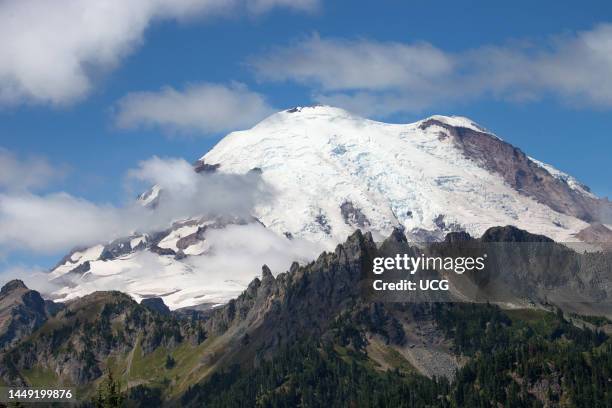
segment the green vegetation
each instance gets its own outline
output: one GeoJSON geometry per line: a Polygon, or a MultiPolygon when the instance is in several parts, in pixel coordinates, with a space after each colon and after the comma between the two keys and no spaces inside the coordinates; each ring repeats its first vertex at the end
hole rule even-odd
{"type": "Polygon", "coordinates": [[[610,324],[612,324],[611,320],[603,316],[593,316],[579,315],[573,312],[570,316],[572,317],[591,324],[595,326],[600,327],[610,324]]]}
{"type": "Polygon", "coordinates": [[[33,387],[45,387],[51,384],[57,383],[58,379],[53,371],[45,368],[36,367],[29,369],[23,370],[22,374],[27,380],[29,384],[33,387]]]}
{"type": "Polygon", "coordinates": [[[600,408],[612,406],[612,341],[600,328],[607,320],[534,309],[505,311],[490,304],[351,304],[319,331],[312,330],[297,342],[272,347],[255,331],[236,339],[233,349],[222,336],[206,337],[201,321],[188,321],[159,316],[137,305],[126,306],[121,298],[119,303],[70,312],[63,322],[55,321],[1,357],[2,368],[9,378],[18,376],[33,386],[69,384],[69,373],[58,377],[42,357],[73,362],[83,380],[75,392],[85,407],[153,407],[165,404],[214,407],[317,407],[321,406],[356,407],[541,407],[556,406],[600,408]],[[452,379],[423,377],[408,361],[412,336],[405,328],[417,326],[425,321],[428,335],[436,336],[435,343],[451,347],[464,364],[452,379]],[[21,356],[42,356],[27,366],[21,356]],[[96,310],[100,311],[98,317],[90,316],[96,310]]]}
{"type": "Polygon", "coordinates": [[[515,312],[513,319],[496,307],[488,305],[457,304],[453,305],[435,305],[434,316],[439,325],[455,343],[458,350],[473,358],[457,373],[450,399],[458,406],[492,406],[497,403],[505,407],[543,406],[559,404],[582,407],[608,407],[612,405],[612,390],[609,383],[612,373],[612,342],[603,332],[577,328],[563,318],[563,313],[546,313],[537,320],[528,315],[526,320],[521,320],[515,312]]]}
{"type": "Polygon", "coordinates": [[[224,407],[255,406],[266,407],[318,406],[383,407],[542,407],[547,406],[612,407],[612,389],[609,384],[612,373],[612,341],[602,332],[578,328],[564,319],[562,314],[539,311],[503,311],[496,306],[468,304],[438,304],[432,306],[430,313],[446,336],[454,342],[457,351],[470,359],[458,372],[452,384],[444,379],[429,379],[406,370],[393,369],[383,372],[368,364],[359,328],[342,317],[333,327],[333,341],[312,339],[284,348],[272,359],[252,368],[234,366],[211,376],[206,382],[190,387],[181,400],[183,404],[191,406],[224,407]]]}
{"type": "Polygon", "coordinates": [[[264,362],[258,367],[249,371],[241,371],[237,365],[214,375],[205,383],[191,387],[184,395],[181,401],[186,406],[227,407],[255,406],[268,407],[278,407],[365,406],[369,407],[402,406],[418,407],[435,406],[436,402],[450,391],[447,380],[431,380],[418,375],[401,373],[396,370],[383,373],[370,369],[359,357],[348,361],[340,356],[330,343],[321,343],[315,340],[309,340],[284,349],[273,360],[264,362]]]}
{"type": "Polygon", "coordinates": [[[99,384],[96,395],[92,402],[94,408],[114,408],[123,406],[124,397],[121,392],[121,386],[120,382],[114,379],[112,371],[108,370],[107,373],[106,378],[99,384]]]}

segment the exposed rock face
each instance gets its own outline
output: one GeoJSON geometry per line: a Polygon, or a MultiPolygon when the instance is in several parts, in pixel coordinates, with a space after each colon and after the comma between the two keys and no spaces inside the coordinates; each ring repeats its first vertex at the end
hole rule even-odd
{"type": "Polygon", "coordinates": [[[99,259],[104,261],[114,259],[131,252],[132,248],[130,244],[130,239],[124,239],[113,240],[110,244],[106,245],[99,259]]]}
{"type": "Polygon", "coordinates": [[[163,248],[156,245],[154,245],[150,247],[150,251],[159,255],[176,255],[176,252],[173,250],[169,248],[163,248]]]}
{"type": "Polygon", "coordinates": [[[279,274],[275,279],[265,265],[262,270],[262,278],[253,280],[241,296],[213,312],[206,325],[208,331],[217,335],[224,334],[231,338],[240,337],[248,333],[251,340],[248,347],[254,350],[273,350],[278,346],[301,336],[320,335],[327,330],[337,314],[347,306],[355,303],[361,289],[359,284],[362,275],[376,252],[376,246],[370,234],[363,234],[358,230],[344,244],[338,245],[334,253],[324,253],[315,261],[303,267],[294,263],[288,272],[279,274]]]}
{"type": "Polygon", "coordinates": [[[55,304],[51,303],[47,305],[38,292],[33,290],[29,290],[21,280],[12,280],[5,285],[0,291],[0,350],[9,346],[28,336],[47,321],[51,311],[55,311],[55,304]]]}
{"type": "Polygon", "coordinates": [[[352,202],[346,201],[340,206],[341,212],[345,222],[349,225],[355,226],[361,228],[367,227],[371,224],[361,209],[355,207],[352,202]]]}
{"type": "Polygon", "coordinates": [[[612,230],[600,223],[593,223],[588,227],[579,232],[576,236],[582,241],[588,243],[599,244],[608,249],[612,249],[612,230]]]}
{"type": "MultiPolygon", "coordinates": [[[[435,119],[431,119],[422,123],[421,129],[434,125],[442,127],[447,130],[456,143],[462,148],[466,156],[481,164],[487,169],[502,176],[506,182],[520,192],[531,197],[557,211],[566,214],[574,216],[588,222],[598,221],[605,208],[609,210],[612,206],[607,200],[600,200],[577,192],[568,185],[567,181],[554,177],[551,173],[528,157],[524,152],[508,143],[485,132],[480,132],[469,128],[452,126],[435,119]]],[[[587,186],[580,186],[583,190],[588,191],[587,186]]]]}
{"type": "Polygon", "coordinates": [[[332,231],[332,227],[329,223],[327,216],[323,213],[321,212],[315,217],[315,221],[320,227],[321,231],[325,233],[326,235],[330,235],[332,231]]]}
{"type": "MultiPolygon", "coordinates": [[[[273,350],[280,345],[293,341],[297,336],[325,336],[331,325],[340,314],[347,313],[366,326],[380,329],[391,343],[401,345],[404,337],[400,325],[395,319],[393,311],[409,298],[389,298],[383,303],[366,303],[362,286],[371,268],[373,257],[407,253],[411,256],[431,255],[466,256],[466,251],[473,249],[476,255],[482,255],[482,249],[498,248],[499,253],[491,253],[491,262],[500,262],[480,276],[461,275],[474,291],[455,292],[438,296],[428,293],[412,299],[407,307],[419,309],[424,303],[435,300],[456,301],[472,294],[495,296],[513,301],[522,302],[525,298],[544,303],[546,294],[576,296],[583,300],[595,302],[612,298],[612,292],[605,290],[612,276],[612,259],[607,254],[580,254],[541,235],[533,234],[511,226],[490,228],[481,238],[475,239],[465,232],[449,233],[443,242],[424,248],[412,247],[401,230],[397,229],[377,248],[370,234],[362,234],[359,230],[332,253],[324,253],[315,261],[303,267],[294,264],[288,273],[279,274],[275,279],[265,265],[262,271],[262,278],[254,279],[242,295],[212,312],[206,324],[207,331],[215,335],[235,339],[248,334],[249,346],[255,350],[273,350]],[[584,268],[585,262],[590,262],[594,268],[584,268]],[[371,305],[364,309],[356,305],[371,305]],[[399,303],[387,303],[390,299],[399,303]]],[[[571,308],[573,306],[558,297],[559,306],[571,308]]],[[[431,277],[439,278],[448,274],[433,271],[431,277]]],[[[457,290],[471,289],[464,284],[457,290]]],[[[483,302],[487,299],[474,299],[483,302]]]]}
{"type": "MultiPolygon", "coordinates": [[[[337,340],[346,326],[365,334],[363,338],[380,339],[408,359],[413,358],[418,369],[426,375],[450,375],[456,367],[455,357],[446,345],[443,335],[435,328],[430,303],[411,303],[371,302],[363,295],[374,257],[406,253],[413,255],[449,253],[461,245],[509,244],[497,272],[501,277],[501,290],[531,295],[538,301],[539,290],[563,286],[590,299],[609,300],[612,294],[600,288],[610,288],[610,270],[604,270],[600,265],[612,265],[609,254],[579,254],[545,237],[511,227],[490,228],[481,238],[474,239],[464,232],[455,232],[447,235],[444,241],[422,248],[412,247],[401,229],[397,228],[380,246],[376,245],[370,233],[363,234],[359,229],[332,252],[323,253],[317,260],[303,266],[293,263],[288,271],[274,277],[267,265],[262,267],[261,277],[253,280],[242,294],[225,305],[214,309],[169,312],[160,299],[146,299],[140,305],[128,296],[119,292],[97,292],[69,302],[44,324],[27,336],[0,355],[0,379],[7,384],[24,385],[28,382],[22,373],[35,367],[46,367],[58,376],[78,385],[89,383],[101,376],[108,357],[133,353],[138,348],[144,356],[162,347],[170,351],[183,344],[199,345],[209,336],[214,347],[200,355],[201,369],[210,372],[235,364],[252,364],[271,356],[282,346],[307,337],[342,342],[345,347],[361,347],[345,337],[337,340]],[[575,268],[592,256],[594,268],[583,271],[575,268]],[[532,255],[541,248],[546,251],[534,261],[532,255]]],[[[23,303],[37,305],[34,309],[41,313],[45,311],[44,301],[38,298],[19,281],[13,281],[1,291],[2,300],[31,292],[23,303]]],[[[485,288],[497,276],[485,276],[467,282],[485,288]]]]}
{"type": "Polygon", "coordinates": [[[435,225],[442,231],[445,232],[455,232],[462,231],[462,228],[458,223],[454,222],[447,223],[445,219],[445,215],[441,214],[440,214],[433,220],[435,225]]]}
{"type": "Polygon", "coordinates": [[[487,230],[481,238],[481,242],[508,242],[533,243],[537,242],[544,243],[544,242],[553,243],[554,241],[546,236],[530,233],[512,226],[506,226],[504,227],[494,227],[487,230]]]}
{"type": "Polygon", "coordinates": [[[189,246],[197,244],[200,241],[206,240],[204,236],[208,226],[202,226],[194,233],[181,238],[177,241],[176,245],[178,249],[183,250],[187,249],[189,246]]]}
{"type": "Polygon", "coordinates": [[[162,298],[155,297],[153,298],[146,298],[141,301],[141,305],[148,309],[158,313],[166,316],[171,314],[170,309],[164,303],[162,298]]]}
{"type": "Polygon", "coordinates": [[[198,160],[194,165],[194,169],[196,173],[214,173],[220,166],[220,164],[209,164],[204,162],[206,161],[202,160],[198,160]]]}
{"type": "Polygon", "coordinates": [[[470,301],[489,299],[496,302],[507,303],[514,303],[519,305],[552,303],[569,312],[594,314],[612,316],[612,252],[584,252],[580,247],[576,250],[552,240],[545,236],[531,233],[511,226],[489,228],[480,239],[472,239],[467,236],[449,235],[444,244],[432,244],[435,253],[453,254],[452,250],[454,245],[464,248],[461,255],[465,256],[467,251],[473,250],[475,254],[487,254],[486,268],[477,274],[466,274],[476,286],[476,291],[467,290],[467,297],[470,301]]]}

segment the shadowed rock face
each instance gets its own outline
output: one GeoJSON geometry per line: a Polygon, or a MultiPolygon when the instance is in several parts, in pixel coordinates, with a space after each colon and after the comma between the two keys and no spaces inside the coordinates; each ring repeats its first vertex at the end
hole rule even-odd
{"type": "MultiPolygon", "coordinates": [[[[483,281],[463,275],[472,283],[487,285],[488,279],[495,279],[508,294],[507,298],[518,300],[527,295],[533,295],[534,302],[545,301],[541,291],[559,288],[569,294],[578,294],[591,301],[607,301],[612,298],[612,292],[606,293],[598,282],[609,281],[610,254],[580,254],[542,235],[533,234],[511,226],[489,228],[480,238],[473,238],[465,232],[449,233],[443,242],[431,244],[428,248],[414,248],[398,228],[378,248],[369,233],[364,235],[358,230],[332,253],[324,253],[316,261],[304,266],[293,265],[289,271],[274,278],[268,268],[264,266],[261,279],[254,279],[242,295],[210,313],[206,326],[208,333],[234,338],[249,334],[249,346],[259,350],[270,350],[304,335],[323,335],[335,316],[350,305],[366,304],[362,286],[371,268],[373,257],[405,253],[417,257],[421,254],[466,256],[466,251],[476,250],[475,254],[482,255],[481,248],[500,249],[490,261],[501,260],[499,265],[486,271],[483,281]],[[597,268],[579,269],[587,261],[597,268]],[[454,249],[463,251],[454,255],[454,249]]],[[[385,307],[393,308],[392,303],[384,303],[385,307]]],[[[416,307],[419,303],[411,302],[409,307],[416,307]]],[[[447,301],[453,301],[455,295],[451,294],[447,301]]],[[[488,288],[484,286],[482,293],[486,295],[488,288]]]]}
{"type": "Polygon", "coordinates": [[[346,200],[340,207],[341,213],[345,222],[349,225],[361,228],[368,227],[370,223],[366,216],[363,213],[360,208],[354,206],[352,202],[346,200]]]}
{"type": "Polygon", "coordinates": [[[536,243],[553,243],[554,241],[546,236],[530,233],[512,226],[507,226],[503,227],[493,227],[488,229],[481,238],[482,242],[501,242],[509,243],[507,242],[536,243]]]}
{"type": "MultiPolygon", "coordinates": [[[[10,346],[30,334],[45,323],[50,315],[46,303],[37,291],[29,290],[21,280],[12,280],[5,285],[0,291],[0,350],[10,346]]],[[[48,304],[50,310],[55,311],[55,304],[48,304]]]]}
{"type": "Polygon", "coordinates": [[[204,162],[204,160],[198,160],[194,165],[194,171],[197,173],[213,173],[217,171],[217,170],[220,166],[220,164],[209,164],[204,162]]]}
{"type": "Polygon", "coordinates": [[[612,243],[612,232],[609,228],[602,224],[598,223],[594,223],[578,233],[576,236],[585,242],[600,243],[605,242],[612,243]]]}
{"type": "Polygon", "coordinates": [[[265,265],[262,270],[262,279],[256,278],[238,298],[213,311],[206,324],[207,332],[214,334],[234,338],[248,332],[251,340],[249,347],[260,350],[272,350],[283,344],[296,340],[299,336],[320,335],[327,329],[336,315],[359,296],[362,275],[372,261],[372,257],[376,251],[376,246],[370,234],[363,234],[358,230],[332,253],[324,253],[315,261],[305,266],[301,267],[295,262],[288,272],[279,274],[276,279],[265,265]]]}
{"type": "MultiPolygon", "coordinates": [[[[502,258],[503,275],[523,284],[524,288],[546,288],[570,282],[568,288],[585,294],[602,295],[604,300],[612,298],[611,292],[596,291],[598,279],[606,289],[612,287],[598,275],[602,268],[587,270],[588,275],[576,276],[574,267],[582,257],[602,257],[602,254],[579,254],[540,235],[535,235],[511,226],[490,228],[481,238],[474,239],[464,232],[455,232],[447,235],[445,240],[425,248],[413,247],[399,228],[378,247],[370,234],[363,234],[358,230],[332,252],[322,253],[316,261],[303,266],[293,263],[288,271],[274,277],[268,266],[263,266],[261,278],[254,279],[242,294],[227,304],[214,309],[168,312],[160,299],[146,299],[140,305],[128,296],[119,292],[97,292],[71,301],[49,321],[0,355],[0,379],[8,384],[24,385],[28,382],[22,373],[35,367],[45,367],[76,384],[90,383],[102,375],[105,361],[110,355],[128,355],[136,350],[146,355],[161,347],[169,350],[181,346],[198,346],[209,336],[213,341],[215,352],[198,355],[204,368],[214,370],[241,363],[257,364],[258,359],[270,357],[282,346],[310,336],[323,339],[331,337],[342,315],[372,334],[381,335],[387,344],[408,348],[412,333],[404,327],[406,313],[413,315],[412,321],[424,326],[433,325],[427,303],[369,302],[363,295],[374,257],[408,253],[412,255],[446,253],[465,244],[510,243],[510,257],[502,258]],[[533,265],[531,253],[542,245],[546,257],[538,257],[543,263],[533,265]]],[[[36,292],[28,290],[21,281],[11,281],[0,293],[1,302],[31,305],[39,312],[44,313],[44,302],[36,292]]],[[[428,331],[426,338],[437,336],[428,331]]],[[[603,263],[595,259],[595,267],[603,263]]],[[[423,350],[431,348],[431,342],[423,350]]]]}
{"type": "Polygon", "coordinates": [[[153,298],[146,298],[141,301],[141,305],[152,311],[159,313],[163,315],[170,315],[170,310],[167,305],[163,302],[163,298],[155,297],[153,298]]]}
{"type": "Polygon", "coordinates": [[[507,183],[518,191],[559,212],[579,218],[587,222],[599,221],[603,213],[609,212],[612,205],[609,201],[596,199],[580,193],[574,190],[564,181],[553,176],[545,169],[530,160],[524,152],[508,143],[495,137],[490,134],[463,127],[455,127],[434,119],[430,119],[421,124],[422,129],[435,125],[447,130],[456,144],[460,146],[467,157],[479,163],[486,169],[500,175],[507,183]]]}

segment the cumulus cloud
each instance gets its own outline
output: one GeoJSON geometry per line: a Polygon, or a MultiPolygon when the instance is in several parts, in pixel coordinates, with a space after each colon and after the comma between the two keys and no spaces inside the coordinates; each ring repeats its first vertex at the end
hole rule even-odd
{"type": "MultiPolygon", "coordinates": [[[[261,273],[261,265],[265,263],[276,273],[287,270],[292,261],[309,261],[324,249],[320,245],[297,239],[290,240],[271,231],[252,218],[253,209],[259,205],[269,205],[274,198],[274,190],[262,180],[258,171],[242,175],[215,173],[196,173],[192,165],[181,159],[152,157],[126,173],[125,182],[128,192],[140,191],[155,184],[162,191],[155,206],[145,206],[132,199],[122,206],[96,203],[62,192],[38,194],[27,189],[10,189],[0,184],[0,255],[17,251],[29,251],[34,254],[54,254],[66,252],[75,247],[84,248],[137,234],[164,231],[176,221],[199,217],[206,217],[240,221],[221,228],[209,228],[205,234],[205,255],[170,260],[148,251],[135,252],[129,259],[113,265],[102,274],[96,274],[97,268],[108,268],[105,262],[92,263],[92,273],[85,277],[68,274],[51,281],[43,268],[18,265],[0,266],[0,284],[12,279],[21,279],[29,286],[49,296],[68,299],[98,290],[121,290],[138,299],[154,294],[161,295],[172,308],[204,302],[221,303],[239,294],[252,279],[261,273]]],[[[9,152],[5,153],[17,168],[27,168],[9,152]]]]}
{"type": "Polygon", "coordinates": [[[48,194],[38,194],[28,191],[0,191],[0,250],[7,252],[14,250],[28,250],[38,253],[53,253],[77,246],[85,246],[129,235],[134,232],[148,232],[166,228],[175,220],[205,215],[224,215],[247,218],[254,206],[269,199],[272,192],[256,173],[241,175],[219,174],[196,174],[190,164],[181,159],[162,159],[155,157],[149,160],[141,162],[137,168],[130,171],[126,177],[131,186],[157,184],[168,191],[153,210],[131,200],[124,206],[95,203],[63,192],[48,194]]]}
{"type": "Polygon", "coordinates": [[[184,90],[180,91],[170,87],[166,87],[157,92],[136,92],[128,94],[117,103],[116,125],[122,128],[129,128],[157,126],[170,131],[193,132],[200,134],[207,134],[227,131],[250,126],[262,119],[274,111],[261,95],[251,91],[243,84],[235,83],[228,86],[216,84],[203,83],[187,86],[184,90]]]}
{"type": "Polygon", "coordinates": [[[49,183],[64,176],[66,172],[65,166],[53,166],[45,157],[32,155],[22,158],[10,151],[0,147],[0,189],[15,190],[25,190],[43,187],[49,183]]]}
{"type": "Polygon", "coordinates": [[[440,104],[456,103],[479,98],[492,98],[516,101],[529,101],[551,96],[566,102],[589,105],[609,109],[612,105],[612,24],[601,24],[591,30],[552,38],[545,41],[515,43],[511,45],[488,46],[459,52],[449,52],[426,43],[411,43],[381,42],[362,39],[352,41],[322,38],[316,35],[287,46],[274,49],[248,61],[258,78],[264,81],[295,81],[313,87],[314,98],[319,102],[341,105],[365,114],[386,115],[398,112],[417,111],[440,104]]]}
{"type": "Polygon", "coordinates": [[[154,220],[146,219],[143,225],[156,227],[166,225],[172,220],[201,215],[212,215],[248,217],[256,205],[268,202],[273,199],[274,192],[271,186],[263,181],[260,174],[256,172],[250,172],[244,175],[217,173],[196,173],[191,165],[182,159],[161,159],[156,156],[148,160],[141,162],[137,168],[128,172],[128,180],[134,180],[139,181],[141,186],[154,184],[162,188],[162,197],[154,212],[154,220]]]}
{"type": "Polygon", "coordinates": [[[264,263],[269,266],[274,275],[288,270],[292,262],[297,261],[303,263],[312,260],[321,252],[322,248],[316,244],[298,239],[289,240],[271,231],[257,222],[243,225],[229,225],[221,229],[209,229],[205,236],[208,249],[205,255],[188,257],[178,261],[174,260],[170,261],[149,251],[138,252],[117,267],[116,273],[107,273],[100,275],[90,275],[85,279],[78,275],[63,275],[61,279],[64,285],[60,288],[53,287],[53,282],[46,284],[52,290],[45,293],[72,298],[99,290],[122,290],[139,300],[147,296],[162,295],[166,304],[172,308],[188,306],[201,303],[224,303],[240,294],[252,279],[261,275],[261,267],[264,263]]]}
{"type": "Polygon", "coordinates": [[[116,68],[124,57],[132,52],[143,43],[145,30],[155,21],[172,19],[179,20],[233,13],[244,9],[248,12],[263,13],[275,7],[284,7],[299,10],[310,10],[316,7],[318,0],[113,0],[101,1],[79,0],[7,0],[0,2],[0,92],[0,104],[38,103],[67,104],[84,97],[91,90],[98,75],[116,68]]]}

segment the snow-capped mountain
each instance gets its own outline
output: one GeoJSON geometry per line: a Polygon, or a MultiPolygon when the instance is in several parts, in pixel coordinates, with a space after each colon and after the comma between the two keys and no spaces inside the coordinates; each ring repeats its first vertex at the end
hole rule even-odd
{"type": "MultiPolygon", "coordinates": [[[[533,159],[467,118],[435,116],[410,124],[389,124],[361,118],[341,109],[325,106],[295,108],[274,114],[250,129],[229,134],[197,162],[194,171],[203,174],[218,173],[241,174],[257,172],[274,191],[273,199],[253,209],[252,219],[213,219],[205,217],[178,221],[166,230],[153,234],[141,234],[73,252],[51,271],[51,279],[66,285],[54,293],[58,297],[74,297],[101,288],[120,289],[136,297],[161,296],[172,307],[221,302],[237,294],[258,271],[260,265],[232,264],[233,256],[220,259],[223,249],[254,254],[259,264],[272,263],[274,273],[286,270],[293,258],[304,261],[344,240],[357,228],[371,231],[376,239],[388,236],[394,227],[401,227],[410,238],[417,241],[438,240],[447,232],[462,230],[478,236],[491,226],[512,225],[565,242],[579,240],[579,233],[597,225],[597,231],[612,235],[602,216],[610,211],[610,203],[595,196],[579,181],[549,165],[533,159]],[[252,246],[261,246],[253,253],[252,246]]],[[[144,205],[154,207],[165,193],[156,186],[139,198],[144,205]]]]}
{"type": "Polygon", "coordinates": [[[407,125],[386,124],[357,117],[337,108],[319,106],[293,109],[273,115],[251,129],[228,135],[200,160],[205,163],[219,165],[219,172],[243,173],[253,169],[261,170],[263,178],[278,189],[277,204],[266,208],[259,208],[255,216],[277,233],[286,233],[316,241],[342,241],[355,227],[366,227],[387,236],[394,226],[401,225],[407,232],[425,238],[440,231],[462,229],[474,234],[481,234],[489,226],[511,224],[547,235],[559,241],[572,240],[572,235],[588,225],[585,221],[594,216],[583,208],[596,199],[587,189],[570,176],[525,156],[519,151],[466,118],[437,116],[407,125]],[[547,184],[553,184],[550,189],[560,197],[546,197],[541,193],[547,184]],[[529,179],[537,179],[535,188],[530,190],[529,179]]]}

